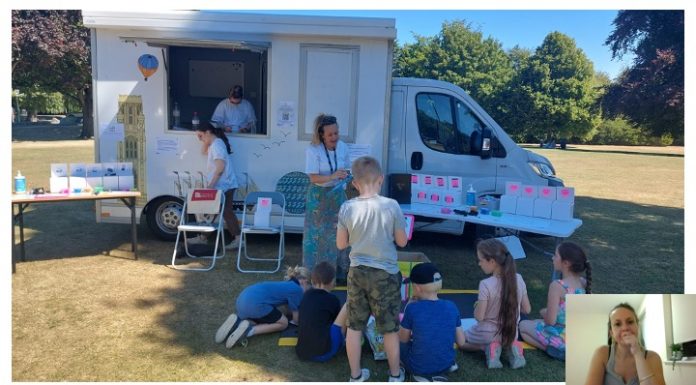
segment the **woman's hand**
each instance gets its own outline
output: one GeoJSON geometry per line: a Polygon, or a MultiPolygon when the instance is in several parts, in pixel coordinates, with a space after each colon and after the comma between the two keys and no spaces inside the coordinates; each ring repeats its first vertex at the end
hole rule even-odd
{"type": "Polygon", "coordinates": [[[348,172],[346,170],[340,169],[330,175],[332,180],[338,179],[342,180],[346,178],[348,176],[348,172]]]}
{"type": "Polygon", "coordinates": [[[625,332],[621,334],[621,342],[629,347],[632,355],[642,354],[643,351],[638,340],[637,336],[629,332],[625,332]]]}

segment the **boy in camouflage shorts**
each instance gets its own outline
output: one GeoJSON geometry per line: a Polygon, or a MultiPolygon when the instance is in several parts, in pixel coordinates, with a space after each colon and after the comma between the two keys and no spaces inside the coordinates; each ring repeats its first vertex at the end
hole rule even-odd
{"type": "Polygon", "coordinates": [[[401,278],[398,267],[395,243],[402,248],[407,242],[404,217],[397,201],[379,195],[384,178],[377,160],[371,157],[359,157],[352,164],[353,184],[361,195],[343,203],[339,212],[337,230],[337,247],[342,250],[351,245],[347,300],[348,316],[348,329],[346,335],[346,348],[351,374],[350,382],[364,381],[369,378],[369,370],[360,366],[361,350],[361,336],[366,327],[370,312],[375,316],[376,328],[384,337],[384,345],[390,372],[389,382],[404,381],[404,372],[399,366],[399,314],[401,302],[400,291],[401,278]]]}

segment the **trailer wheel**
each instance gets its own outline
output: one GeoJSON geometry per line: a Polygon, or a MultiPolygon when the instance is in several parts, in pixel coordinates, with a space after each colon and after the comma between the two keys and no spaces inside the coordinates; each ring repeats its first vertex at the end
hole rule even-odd
{"type": "Polygon", "coordinates": [[[146,216],[148,225],[150,229],[157,238],[167,241],[175,241],[177,233],[177,227],[180,222],[181,215],[183,207],[183,202],[180,198],[172,197],[161,197],[150,203],[146,216]]]}

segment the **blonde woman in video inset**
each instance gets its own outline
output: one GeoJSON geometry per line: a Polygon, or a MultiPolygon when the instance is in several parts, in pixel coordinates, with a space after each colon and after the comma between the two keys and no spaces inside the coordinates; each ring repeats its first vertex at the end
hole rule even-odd
{"type": "Polygon", "coordinates": [[[634,309],[628,303],[621,303],[613,308],[609,315],[609,321],[608,325],[609,331],[608,346],[603,346],[597,349],[593,355],[587,379],[584,385],[665,385],[662,369],[662,364],[660,356],[652,351],[645,350],[640,342],[640,334],[639,321],[634,309]]]}

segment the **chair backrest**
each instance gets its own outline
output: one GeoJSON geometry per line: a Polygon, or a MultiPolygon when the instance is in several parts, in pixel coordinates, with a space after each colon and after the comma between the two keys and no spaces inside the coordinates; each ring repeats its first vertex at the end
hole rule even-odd
{"type": "Polygon", "coordinates": [[[257,204],[259,198],[269,198],[272,200],[272,204],[277,205],[284,209],[286,205],[286,200],[284,194],[279,192],[267,191],[255,191],[253,192],[249,192],[245,198],[245,205],[253,205],[257,204]]]}
{"type": "Polygon", "coordinates": [[[219,214],[221,211],[224,204],[224,197],[221,190],[211,189],[192,189],[188,195],[186,206],[186,212],[189,214],[219,214]]]}
{"type": "Polygon", "coordinates": [[[301,214],[305,212],[305,208],[307,191],[310,181],[308,175],[304,173],[295,171],[286,174],[280,178],[276,185],[276,191],[282,193],[287,201],[286,206],[286,212],[293,214],[301,214]]]}

